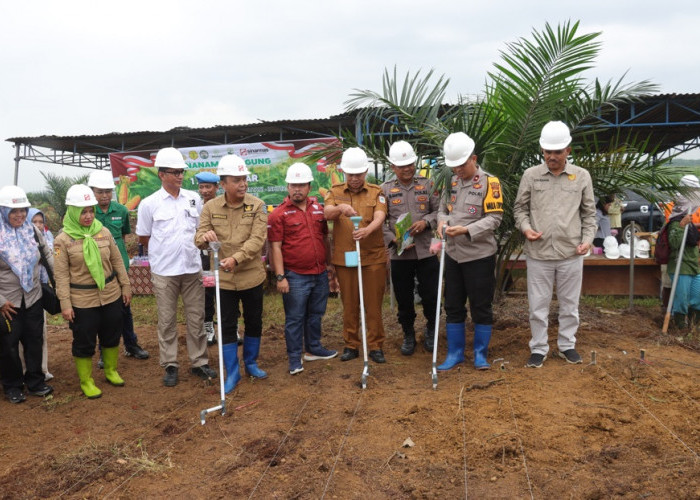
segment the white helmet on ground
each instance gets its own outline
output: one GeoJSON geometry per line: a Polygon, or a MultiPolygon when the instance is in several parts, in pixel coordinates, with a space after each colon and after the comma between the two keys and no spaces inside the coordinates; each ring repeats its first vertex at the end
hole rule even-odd
{"type": "Polygon", "coordinates": [[[475,146],[475,142],[464,132],[451,133],[445,140],[443,147],[446,167],[459,167],[465,163],[473,153],[475,146]]]}
{"type": "Polygon", "coordinates": [[[388,159],[391,164],[398,167],[410,165],[416,163],[417,157],[411,145],[405,141],[397,141],[392,144],[389,151],[388,159]]]}
{"type": "Polygon", "coordinates": [[[187,166],[184,160],[182,153],[175,148],[171,147],[167,147],[158,151],[153,165],[158,168],[186,169],[187,166]]]}
{"type": "Polygon", "coordinates": [[[568,126],[560,121],[549,121],[543,128],[541,132],[541,136],[539,141],[542,148],[546,150],[560,150],[565,148],[570,144],[572,140],[568,126]]]}
{"type": "Polygon", "coordinates": [[[313,182],[313,175],[310,168],[304,163],[299,162],[291,165],[288,169],[286,175],[285,182],[289,184],[300,184],[313,182]]]}
{"type": "Polygon", "coordinates": [[[90,187],[101,189],[115,189],[114,181],[111,172],[107,170],[98,170],[90,173],[87,184],[90,187]]]}
{"type": "Polygon", "coordinates": [[[369,165],[368,158],[364,150],[358,147],[352,147],[345,150],[341,158],[340,169],[347,174],[359,174],[367,172],[369,165]]]}
{"type": "Polygon", "coordinates": [[[0,188],[0,206],[12,208],[26,208],[31,206],[31,205],[24,190],[18,186],[8,185],[0,188]]]}
{"type": "Polygon", "coordinates": [[[70,187],[66,194],[65,204],[68,206],[84,207],[97,205],[97,201],[91,188],[82,184],[78,184],[70,187]]]}
{"type": "Polygon", "coordinates": [[[251,174],[246,165],[244,160],[235,154],[229,154],[222,157],[219,161],[217,169],[217,175],[221,176],[246,176],[251,174]]]}

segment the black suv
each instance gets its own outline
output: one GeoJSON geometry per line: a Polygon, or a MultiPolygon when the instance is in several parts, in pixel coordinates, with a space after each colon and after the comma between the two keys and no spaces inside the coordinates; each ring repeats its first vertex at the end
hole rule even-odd
{"type": "Polygon", "coordinates": [[[625,189],[622,197],[622,204],[624,208],[621,216],[622,224],[622,233],[621,237],[624,243],[628,243],[631,236],[632,227],[634,224],[636,232],[654,232],[659,230],[665,222],[665,217],[663,211],[658,204],[650,202],[634,192],[625,189]]]}

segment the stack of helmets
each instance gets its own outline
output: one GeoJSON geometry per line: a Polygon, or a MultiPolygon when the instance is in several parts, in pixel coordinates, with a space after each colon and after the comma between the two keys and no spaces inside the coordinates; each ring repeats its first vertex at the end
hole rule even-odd
{"type": "Polygon", "coordinates": [[[630,245],[625,243],[618,245],[619,254],[621,258],[624,258],[629,259],[630,257],[630,245]]]}
{"type": "Polygon", "coordinates": [[[635,240],[635,258],[650,258],[650,245],[649,241],[645,240],[635,240]]]}
{"type": "Polygon", "coordinates": [[[620,256],[620,252],[616,238],[613,236],[607,236],[604,240],[603,244],[605,256],[610,259],[618,259],[620,256]]]}

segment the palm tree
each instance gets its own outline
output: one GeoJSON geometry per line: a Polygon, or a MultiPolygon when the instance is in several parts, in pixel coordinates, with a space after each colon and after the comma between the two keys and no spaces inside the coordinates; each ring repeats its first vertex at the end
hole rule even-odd
{"type": "Polygon", "coordinates": [[[360,143],[369,156],[382,161],[391,142],[400,138],[411,142],[419,155],[437,160],[437,168],[432,172],[437,185],[443,187],[452,174],[440,158],[442,143],[449,132],[464,131],[475,140],[480,163],[488,172],[499,177],[503,188],[505,213],[499,232],[499,288],[508,276],[504,265],[522,244],[522,236],[514,227],[512,207],[524,169],[542,162],[538,139],[542,127],[550,120],[563,120],[572,129],[574,162],[590,171],[597,195],[617,193],[627,187],[652,200],[677,190],[678,167],[671,168],[666,161],[657,163],[655,151],[648,142],[631,135],[616,134],[611,143],[599,144],[598,134],[601,130],[597,114],[657,91],[657,87],[648,81],[625,83],[624,76],[615,81],[587,80],[583,74],[592,69],[602,46],[597,40],[601,33],[579,34],[579,23],[566,22],[555,28],[547,23],[542,31],[533,30],[530,39],[522,38],[507,45],[493,71],[488,74],[483,94],[477,99],[460,98],[456,104],[443,103],[449,80],[444,76],[434,78],[433,72],[408,74],[400,81],[396,72],[385,71],[382,93],[369,90],[355,90],[346,103],[347,111],[358,111],[361,134],[343,134],[344,146],[360,143]]]}
{"type": "Polygon", "coordinates": [[[72,177],[68,176],[61,176],[51,173],[40,172],[46,182],[46,190],[35,193],[28,193],[28,198],[34,206],[46,209],[52,208],[58,219],[59,225],[66,212],[65,200],[68,189],[75,184],[83,184],[87,182],[88,175],[72,177]]]}

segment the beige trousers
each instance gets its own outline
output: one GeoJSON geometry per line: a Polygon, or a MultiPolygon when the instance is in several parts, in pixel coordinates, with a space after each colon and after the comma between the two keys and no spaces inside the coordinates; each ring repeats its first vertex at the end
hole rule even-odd
{"type": "Polygon", "coordinates": [[[201,272],[174,276],[163,276],[152,273],[151,278],[157,306],[160,363],[161,367],[179,366],[177,359],[178,344],[177,337],[177,297],[182,296],[187,327],[186,342],[191,367],[197,367],[208,364],[206,334],[203,328],[204,308],[204,290],[200,280],[201,272]]]}

